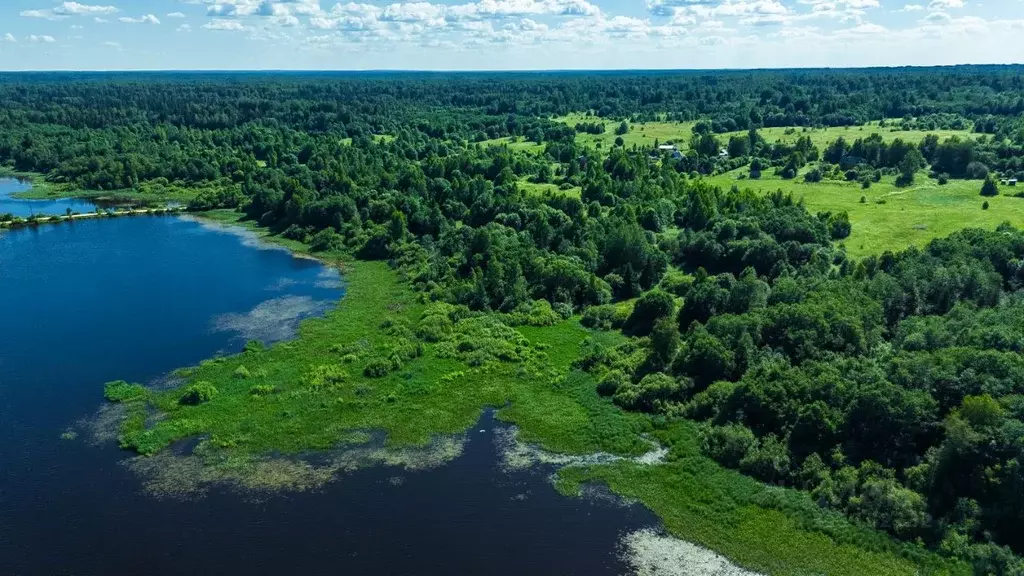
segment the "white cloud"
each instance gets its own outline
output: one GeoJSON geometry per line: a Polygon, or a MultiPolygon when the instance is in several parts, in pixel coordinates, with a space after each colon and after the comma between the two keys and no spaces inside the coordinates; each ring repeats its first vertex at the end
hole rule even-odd
{"type": "Polygon", "coordinates": [[[216,19],[203,25],[202,28],[211,30],[234,31],[241,31],[247,29],[244,25],[237,21],[231,20],[216,19]]]}
{"type": "Polygon", "coordinates": [[[172,13],[167,13],[166,16],[170,18],[185,18],[185,14],[181,12],[170,12],[172,13]]]}
{"type": "Polygon", "coordinates": [[[952,17],[948,14],[944,12],[933,12],[925,16],[923,20],[928,22],[937,23],[948,22],[952,20],[952,17]]]}
{"type": "Polygon", "coordinates": [[[33,34],[26,37],[26,41],[33,43],[51,43],[55,42],[55,38],[51,36],[47,35],[37,35],[33,34]]]}
{"type": "Polygon", "coordinates": [[[925,7],[921,5],[917,4],[908,4],[898,11],[903,12],[910,12],[921,11],[925,9],[925,7]]]}
{"type": "Polygon", "coordinates": [[[931,0],[928,5],[929,10],[939,10],[956,9],[963,8],[964,4],[963,0],[931,0]]]}
{"type": "Polygon", "coordinates": [[[0,39],[4,42],[11,43],[16,43],[17,41],[13,34],[9,33],[5,33],[0,39]]]}
{"type": "Polygon", "coordinates": [[[192,28],[189,24],[185,23],[187,24],[181,24],[181,25],[177,27],[176,31],[181,32],[191,32],[192,28]]]}
{"type": "Polygon", "coordinates": [[[94,17],[94,19],[93,19],[95,23],[107,23],[108,21],[107,19],[99,17],[94,17]]]}
{"type": "Polygon", "coordinates": [[[156,16],[152,14],[148,14],[140,17],[122,17],[117,20],[123,23],[139,23],[160,24],[160,20],[156,16]]]}
{"type": "Polygon", "coordinates": [[[20,16],[55,20],[75,16],[106,14],[113,14],[120,10],[114,6],[106,5],[90,5],[72,1],[66,1],[51,9],[40,9],[24,10],[20,12],[20,16]]]}

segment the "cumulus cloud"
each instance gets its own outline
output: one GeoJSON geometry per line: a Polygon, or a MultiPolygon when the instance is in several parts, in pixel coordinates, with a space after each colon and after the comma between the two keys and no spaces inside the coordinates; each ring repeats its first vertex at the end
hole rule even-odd
{"type": "Polygon", "coordinates": [[[76,16],[104,14],[112,14],[120,11],[117,7],[109,5],[90,5],[72,1],[66,1],[50,9],[40,9],[24,10],[20,12],[21,16],[26,17],[41,18],[53,20],[76,16]]]}
{"type": "Polygon", "coordinates": [[[166,16],[170,18],[185,18],[185,14],[181,12],[170,12],[172,13],[167,13],[166,16]]]}
{"type": "Polygon", "coordinates": [[[964,4],[963,0],[932,0],[928,5],[928,9],[938,11],[943,10],[963,8],[964,4]]]}
{"type": "Polygon", "coordinates": [[[190,32],[192,28],[191,27],[190,25],[186,23],[181,25],[177,27],[176,31],[181,32],[190,32]]]}
{"type": "Polygon", "coordinates": [[[925,7],[921,5],[917,4],[908,4],[898,11],[903,12],[910,12],[921,11],[925,9],[925,7]]]}
{"type": "Polygon", "coordinates": [[[117,20],[123,23],[139,23],[160,24],[160,20],[156,16],[152,14],[148,14],[143,16],[137,17],[122,17],[117,20]]]}
{"type": "Polygon", "coordinates": [[[9,33],[5,33],[0,39],[4,42],[11,43],[16,43],[17,41],[13,34],[9,33]]]}
{"type": "Polygon", "coordinates": [[[241,31],[247,29],[244,25],[237,21],[233,20],[216,19],[203,25],[202,28],[211,30],[234,31],[241,31]]]}
{"type": "Polygon", "coordinates": [[[55,42],[55,38],[53,36],[45,35],[37,35],[33,34],[26,37],[26,41],[30,43],[51,43],[55,42]]]}
{"type": "Polygon", "coordinates": [[[940,12],[933,12],[924,17],[924,21],[935,23],[940,23],[952,21],[952,17],[948,14],[944,12],[938,11],[940,12]]]}

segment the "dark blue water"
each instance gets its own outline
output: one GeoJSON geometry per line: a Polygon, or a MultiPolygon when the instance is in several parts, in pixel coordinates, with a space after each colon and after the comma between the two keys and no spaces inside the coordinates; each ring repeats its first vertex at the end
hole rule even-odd
{"type": "Polygon", "coordinates": [[[0,178],[0,214],[11,214],[15,216],[25,218],[35,215],[65,215],[68,208],[74,212],[85,213],[95,211],[96,205],[92,201],[70,198],[47,200],[26,200],[11,198],[12,194],[29,190],[31,186],[27,181],[11,178],[0,178]]]}
{"type": "Polygon", "coordinates": [[[419,473],[380,468],[350,474],[318,492],[277,494],[257,503],[221,488],[197,500],[155,499],[141,489],[141,479],[119,462],[126,456],[113,445],[98,446],[58,438],[72,422],[92,415],[102,400],[102,383],[117,378],[146,382],[220,352],[237,352],[248,338],[282,339],[298,318],[319,312],[342,295],[337,276],[314,261],[292,258],[287,252],[255,248],[243,238],[172,217],[138,217],[57,224],[0,233],[0,575],[355,574],[617,574],[623,569],[614,552],[620,533],[653,523],[653,518],[643,509],[558,496],[545,479],[547,471],[499,472],[488,415],[471,434],[463,455],[445,467],[419,473]],[[398,473],[405,478],[399,486],[388,481],[398,473]]]}

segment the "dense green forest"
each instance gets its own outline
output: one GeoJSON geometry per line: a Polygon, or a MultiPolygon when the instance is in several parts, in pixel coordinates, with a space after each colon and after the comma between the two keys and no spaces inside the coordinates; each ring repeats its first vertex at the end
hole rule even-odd
{"type": "Polygon", "coordinates": [[[1010,191],[998,181],[1024,177],[1024,69],[1013,66],[889,70],[512,74],[148,74],[0,75],[0,164],[14,171],[42,173],[54,186],[132,192],[190,189],[190,209],[235,208],[260,225],[319,250],[389,262],[424,299],[512,315],[540,327],[577,314],[593,330],[620,330],[630,337],[619,345],[589,343],[575,362],[620,409],[698,422],[701,450],[716,461],[763,481],[807,491],[819,505],[903,540],[973,564],[977,574],[1015,574],[1024,571],[1024,269],[1024,233],[1012,226],[964,230],[930,244],[853,260],[841,244],[854,226],[845,212],[811,212],[794,195],[714,187],[701,176],[742,168],[755,180],[771,170],[785,179],[859,181],[867,188],[887,175],[904,187],[917,180],[977,180],[979,195],[1010,191]],[[859,126],[871,121],[914,131],[963,130],[974,137],[928,135],[917,142],[871,134],[817,145],[808,136],[770,142],[758,132],[765,129],[859,126]],[[694,123],[679,152],[624,145],[622,136],[649,121],[694,123]],[[578,144],[577,135],[603,133],[605,120],[614,120],[617,145],[601,148],[578,144]],[[589,122],[570,126],[557,118],[573,112],[588,114],[589,122]],[[559,192],[535,193],[534,184],[548,184],[559,192]]]}

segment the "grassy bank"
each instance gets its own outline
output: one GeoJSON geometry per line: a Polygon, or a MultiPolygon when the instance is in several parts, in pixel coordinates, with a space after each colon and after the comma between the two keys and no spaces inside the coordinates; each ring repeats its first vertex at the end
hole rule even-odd
{"type": "MultiPolygon", "coordinates": [[[[586,331],[574,317],[548,326],[508,326],[508,317],[466,314],[447,305],[424,302],[386,263],[357,261],[335,253],[322,259],[343,269],[347,294],[325,318],[304,321],[295,340],[266,348],[254,344],[235,356],[210,360],[178,372],[183,385],[163,392],[126,384],[108,385],[107,396],[128,408],[119,439],[124,447],[152,455],[177,440],[198,437],[209,467],[272,454],[297,454],[361,441],[365,430],[384,431],[390,447],[422,446],[439,434],[459,434],[475,423],[485,406],[499,407],[499,417],[520,427],[520,438],[558,452],[582,454],[600,451],[633,456],[649,450],[651,437],[672,448],[666,462],[646,465],[626,460],[607,466],[562,469],[558,488],[572,494],[582,482],[605,482],[617,493],[641,501],[661,517],[670,533],[720,551],[744,566],[774,574],[869,574],[965,573],[965,567],[949,564],[915,546],[898,544],[883,535],[824,512],[799,493],[770,488],[720,467],[698,453],[694,425],[684,422],[662,423],[642,414],[622,412],[607,399],[598,396],[591,376],[571,369],[585,338],[613,341],[623,337],[616,333],[586,331]]],[[[225,210],[207,214],[212,221],[235,224],[239,215],[225,210]]],[[[283,241],[290,248],[305,253],[306,247],[293,241],[283,241]]],[[[279,241],[258,229],[269,241],[279,241]]]]}

